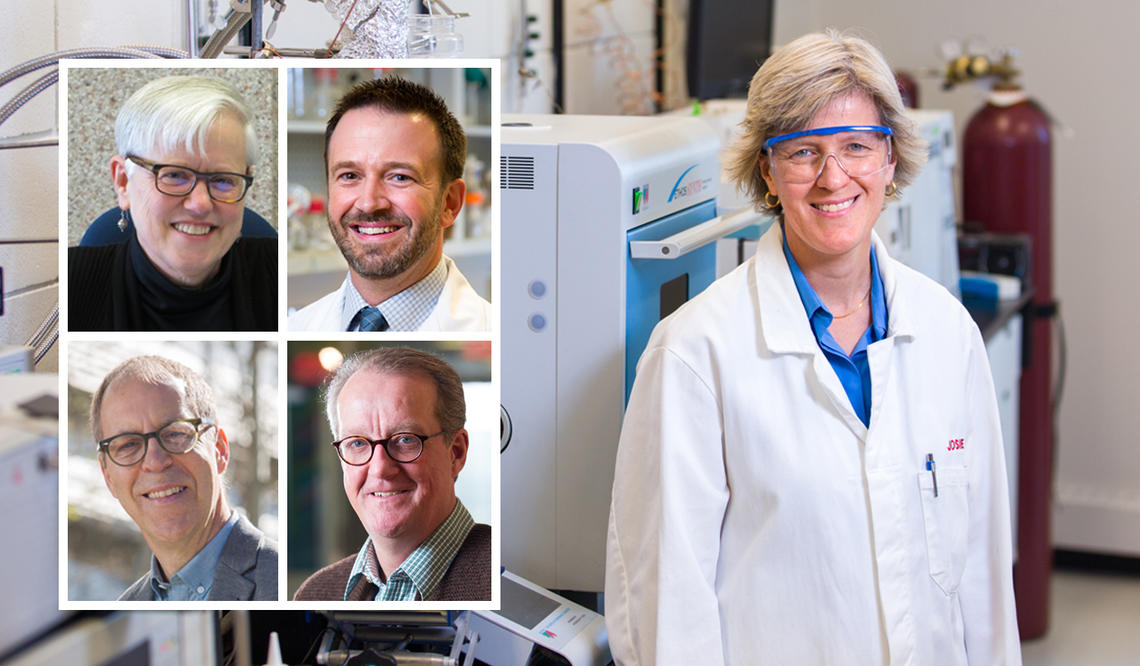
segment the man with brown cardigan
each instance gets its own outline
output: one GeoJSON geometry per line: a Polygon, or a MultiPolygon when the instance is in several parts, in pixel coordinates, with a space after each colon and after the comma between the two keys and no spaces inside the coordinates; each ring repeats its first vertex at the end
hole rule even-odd
{"type": "Polygon", "coordinates": [[[454,483],[467,458],[468,434],[464,427],[466,410],[461,380],[453,368],[438,357],[413,349],[388,347],[361,352],[347,359],[329,381],[326,409],[341,464],[346,495],[369,536],[360,551],[314,573],[298,588],[294,600],[399,601],[438,600],[491,600],[491,527],[475,523],[455,494],[454,483]]]}

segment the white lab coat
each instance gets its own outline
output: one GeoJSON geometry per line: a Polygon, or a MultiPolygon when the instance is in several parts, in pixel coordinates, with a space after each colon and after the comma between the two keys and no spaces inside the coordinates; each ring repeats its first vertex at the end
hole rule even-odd
{"type": "MultiPolygon", "coordinates": [[[[441,259],[447,264],[447,278],[436,305],[418,331],[445,332],[486,332],[490,330],[491,315],[491,305],[476,293],[449,256],[441,259]]],[[[293,331],[340,331],[341,310],[348,284],[347,279],[340,288],[290,315],[288,319],[288,330],[293,331]]]]}
{"type": "Polygon", "coordinates": [[[857,417],[837,377],[815,341],[784,256],[778,224],[759,243],[758,254],[658,325],[643,355],[625,417],[617,459],[607,544],[606,619],[612,651],[619,664],[786,665],[862,664],[981,665],[1020,664],[1020,651],[1013,600],[1009,501],[996,401],[984,343],[965,309],[943,287],[888,257],[882,242],[874,238],[888,306],[888,336],[868,348],[873,402],[869,429],[857,417]],[[939,495],[934,497],[925,454],[934,454],[939,495]]]}

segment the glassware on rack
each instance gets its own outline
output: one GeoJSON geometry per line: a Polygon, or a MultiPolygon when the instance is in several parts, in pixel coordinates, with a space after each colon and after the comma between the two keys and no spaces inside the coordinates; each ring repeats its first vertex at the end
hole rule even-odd
{"type": "Polygon", "coordinates": [[[466,223],[464,231],[466,239],[480,239],[490,236],[490,228],[489,201],[486,194],[488,189],[486,179],[487,175],[485,165],[475,154],[469,154],[466,159],[464,180],[467,184],[465,199],[466,223]]]}
{"type": "Polygon", "coordinates": [[[307,118],[306,97],[307,86],[305,84],[305,70],[298,68],[292,68],[288,70],[289,74],[289,86],[288,90],[289,102],[288,110],[290,119],[303,119],[307,118]]]}
{"type": "Polygon", "coordinates": [[[455,31],[455,16],[444,14],[413,14],[408,17],[408,57],[454,57],[463,52],[463,37],[455,31]]]}
{"type": "Polygon", "coordinates": [[[310,191],[304,186],[297,184],[290,184],[288,188],[287,201],[287,223],[289,247],[293,250],[302,250],[308,248],[310,241],[310,232],[307,215],[312,199],[310,191]]]}
{"type": "Polygon", "coordinates": [[[315,82],[313,93],[312,119],[324,121],[330,117],[338,96],[337,86],[338,76],[338,70],[334,68],[318,68],[313,70],[315,82]]]}

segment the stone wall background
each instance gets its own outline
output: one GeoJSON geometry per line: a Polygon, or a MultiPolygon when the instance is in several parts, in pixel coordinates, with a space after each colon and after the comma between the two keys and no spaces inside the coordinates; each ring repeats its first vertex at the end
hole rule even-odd
{"type": "Polygon", "coordinates": [[[222,78],[236,87],[251,108],[259,146],[259,158],[253,169],[255,180],[245,200],[245,205],[277,227],[278,155],[278,76],[275,68],[171,67],[165,64],[154,67],[71,68],[68,73],[67,94],[67,162],[61,175],[67,186],[67,245],[76,246],[90,222],[117,203],[110,179],[109,159],[117,152],[114,140],[114,121],[121,105],[133,92],[151,80],[170,75],[207,75],[222,78]]]}

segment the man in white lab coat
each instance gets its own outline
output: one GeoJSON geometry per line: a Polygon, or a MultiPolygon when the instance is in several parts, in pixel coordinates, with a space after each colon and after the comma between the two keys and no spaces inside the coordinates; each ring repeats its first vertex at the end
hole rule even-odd
{"type": "Polygon", "coordinates": [[[464,202],[466,187],[462,179],[467,143],[462,127],[440,97],[424,86],[396,77],[386,77],[358,84],[340,100],[325,132],[325,157],[329,199],[328,214],[330,232],[349,265],[349,273],[340,288],[289,316],[290,331],[489,331],[491,305],[476,293],[451,259],[443,255],[444,230],[452,225],[464,202]]]}
{"type": "Polygon", "coordinates": [[[908,183],[923,165],[924,145],[903,113],[890,67],[866,41],[833,33],[802,37],[770,56],[751,83],[745,130],[733,176],[780,220],[761,238],[756,255],[661,322],[642,356],[628,406],[618,452],[607,546],[606,617],[612,652],[620,664],[885,664],[992,665],[1021,663],[1013,599],[1009,500],[996,399],[983,340],[964,307],[940,285],[890,258],[872,229],[886,197],[908,183]]]}

